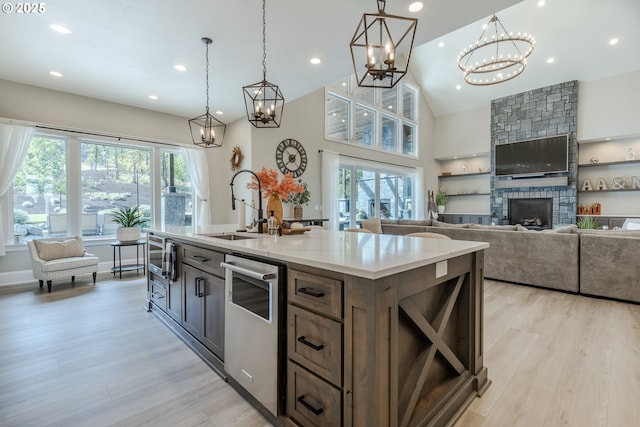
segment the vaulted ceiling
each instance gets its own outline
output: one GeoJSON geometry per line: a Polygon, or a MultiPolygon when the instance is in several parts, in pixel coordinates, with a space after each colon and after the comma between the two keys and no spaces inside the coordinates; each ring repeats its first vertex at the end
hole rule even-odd
{"type": "MultiPolygon", "coordinates": [[[[202,114],[205,103],[205,48],[199,39],[204,36],[214,39],[210,49],[210,106],[213,111],[223,110],[222,121],[231,122],[244,116],[244,107],[241,86],[262,80],[262,2],[258,0],[226,1],[220,0],[160,1],[148,0],[58,0],[46,3],[43,13],[19,13],[15,10],[0,15],[0,79],[8,80],[186,117],[202,114]],[[49,24],[60,24],[70,29],[72,34],[60,34],[50,29],[49,24]],[[187,67],[182,73],[173,68],[177,63],[187,67]],[[60,72],[62,77],[50,76],[52,70],[60,72]]],[[[568,80],[590,80],[640,70],[640,55],[636,53],[640,40],[640,3],[636,0],[548,0],[543,8],[538,6],[538,0],[488,0],[481,2],[462,0],[430,0],[416,15],[419,20],[411,69],[434,113],[440,115],[485,105],[492,99],[568,80]],[[530,32],[536,36],[537,46],[523,75],[510,82],[490,87],[473,87],[465,84],[454,61],[461,49],[478,38],[481,25],[495,12],[509,30],[530,32]],[[612,36],[620,39],[615,47],[607,43],[612,36]],[[549,65],[546,59],[552,55],[556,61],[549,65]]],[[[289,102],[353,72],[348,44],[363,12],[376,12],[375,0],[267,0],[267,79],[280,87],[289,102]],[[311,65],[308,61],[313,57],[321,58],[321,65],[311,65]]],[[[409,0],[388,0],[387,13],[408,16],[409,0]]]]}

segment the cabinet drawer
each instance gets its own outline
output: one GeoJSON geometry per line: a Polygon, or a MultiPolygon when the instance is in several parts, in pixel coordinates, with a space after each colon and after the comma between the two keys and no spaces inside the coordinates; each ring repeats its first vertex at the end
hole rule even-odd
{"type": "Polygon", "coordinates": [[[339,319],[342,319],[342,282],[337,280],[317,275],[293,270],[289,270],[288,279],[289,297],[289,301],[323,314],[339,319]]]}
{"type": "Polygon", "coordinates": [[[342,414],[341,395],[340,391],[297,365],[289,360],[288,365],[287,392],[287,414],[305,426],[340,426],[342,414]]]}
{"type": "Polygon", "coordinates": [[[150,300],[157,306],[161,309],[166,312],[167,294],[166,286],[163,282],[152,280],[151,279],[149,283],[150,289],[150,300]]]}
{"type": "Polygon", "coordinates": [[[341,386],[342,372],[342,362],[341,358],[342,344],[342,323],[329,319],[289,304],[288,311],[288,357],[337,386],[341,386]]]}
{"type": "Polygon", "coordinates": [[[225,271],[219,264],[224,261],[224,254],[222,253],[210,250],[198,248],[193,246],[186,245],[182,245],[182,262],[204,271],[215,275],[224,278],[225,271]]]}

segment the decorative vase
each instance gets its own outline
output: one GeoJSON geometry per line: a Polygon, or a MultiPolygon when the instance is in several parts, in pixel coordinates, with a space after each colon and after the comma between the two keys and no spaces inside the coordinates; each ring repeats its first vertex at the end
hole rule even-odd
{"type": "Polygon", "coordinates": [[[275,194],[271,194],[267,202],[266,211],[264,216],[268,218],[273,210],[274,214],[275,219],[276,217],[278,228],[282,222],[283,216],[283,205],[281,200],[279,196],[275,194]]]}
{"type": "Polygon", "coordinates": [[[140,239],[140,227],[118,227],[116,230],[116,237],[119,241],[124,242],[136,241],[140,239]]]}
{"type": "Polygon", "coordinates": [[[438,205],[437,208],[438,214],[444,214],[445,212],[445,206],[443,205],[438,205]]]}
{"type": "Polygon", "coordinates": [[[303,207],[299,205],[295,205],[297,206],[294,206],[294,219],[297,220],[302,220],[303,216],[303,207]]]}

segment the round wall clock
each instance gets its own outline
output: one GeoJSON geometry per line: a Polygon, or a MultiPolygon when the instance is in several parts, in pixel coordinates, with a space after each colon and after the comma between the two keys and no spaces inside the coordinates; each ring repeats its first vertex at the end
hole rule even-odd
{"type": "Polygon", "coordinates": [[[307,165],[307,155],[305,150],[301,143],[294,139],[284,139],[278,144],[276,151],[276,160],[278,167],[283,174],[291,173],[295,179],[303,174],[307,165]]]}

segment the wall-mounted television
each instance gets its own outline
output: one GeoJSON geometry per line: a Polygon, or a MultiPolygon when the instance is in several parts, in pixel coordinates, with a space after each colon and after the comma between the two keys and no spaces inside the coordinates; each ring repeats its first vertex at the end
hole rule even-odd
{"type": "Polygon", "coordinates": [[[495,145],[495,166],[494,170],[496,176],[509,176],[542,175],[552,173],[568,172],[568,134],[564,134],[557,136],[540,138],[510,143],[498,144],[495,145]]]}

